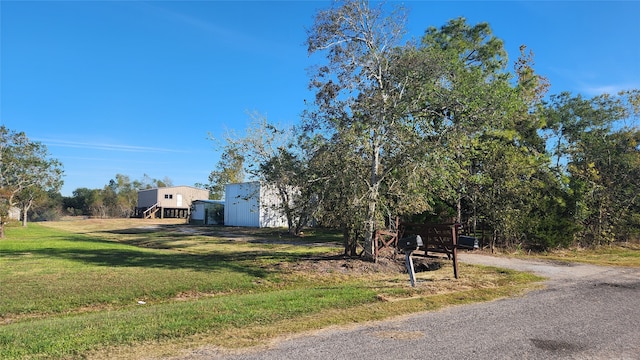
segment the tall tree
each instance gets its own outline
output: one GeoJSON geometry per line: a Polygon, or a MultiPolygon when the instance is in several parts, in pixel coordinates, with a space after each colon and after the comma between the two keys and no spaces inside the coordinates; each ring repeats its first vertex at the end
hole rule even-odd
{"type": "MultiPolygon", "coordinates": [[[[456,221],[462,220],[463,200],[472,201],[471,188],[489,180],[486,172],[480,172],[480,161],[519,161],[513,154],[525,152],[502,152],[511,156],[498,159],[478,156],[497,144],[484,141],[497,136],[505,142],[520,146],[525,142],[516,127],[529,112],[527,104],[511,82],[512,76],[506,69],[506,54],[501,40],[493,36],[488,24],[469,25],[464,18],[454,19],[439,29],[432,27],[427,30],[420,45],[400,44],[405,12],[397,11],[385,18],[381,7],[372,10],[365,1],[347,1],[340,7],[319,13],[314,26],[309,32],[309,52],[326,51],[328,64],[318,67],[311,84],[316,90],[316,108],[311,117],[310,125],[324,125],[325,134],[331,134],[331,142],[346,141],[349,146],[339,147],[355,156],[341,155],[358,163],[350,167],[359,171],[349,177],[366,185],[366,196],[359,196],[342,206],[365,206],[364,257],[371,257],[374,249],[372,239],[376,227],[381,225],[385,215],[418,213],[430,209],[436,196],[448,200],[457,210],[456,221]]],[[[532,80],[538,80],[526,60],[522,60],[521,73],[532,80]]],[[[537,91],[537,86],[529,86],[527,96],[537,91]]]]}
{"type": "Polygon", "coordinates": [[[19,199],[25,214],[23,223],[26,227],[26,213],[32,205],[36,192],[40,190],[57,190],[61,187],[63,170],[61,164],[58,160],[49,157],[46,146],[39,142],[31,141],[24,132],[14,132],[4,126],[0,126],[0,237],[4,237],[4,223],[6,222],[9,208],[15,206],[19,199]]]}
{"type": "Polygon", "coordinates": [[[481,23],[473,26],[468,24],[464,18],[457,18],[451,20],[440,28],[429,27],[421,41],[422,48],[426,51],[441,53],[443,64],[447,69],[439,80],[437,86],[432,88],[424,95],[428,100],[428,115],[432,120],[441,139],[440,143],[451,156],[442,153],[442,159],[449,159],[448,168],[452,189],[451,198],[445,199],[456,207],[456,221],[462,221],[463,201],[473,201],[470,190],[477,180],[477,161],[473,161],[477,154],[481,135],[492,129],[501,129],[507,117],[506,104],[513,101],[511,86],[507,83],[508,75],[505,71],[507,57],[502,41],[493,35],[488,23],[481,23]]]}
{"type": "Polygon", "coordinates": [[[378,221],[380,193],[385,171],[391,170],[383,168],[384,145],[394,141],[390,139],[397,118],[393,113],[403,93],[401,84],[391,82],[392,57],[402,40],[406,18],[405,10],[397,6],[391,14],[386,15],[381,5],[375,8],[369,6],[369,1],[352,0],[342,2],[340,6],[318,12],[313,26],[307,31],[308,54],[319,52],[326,53],[327,63],[316,68],[310,86],[316,90],[316,109],[310,124],[327,128],[334,132],[353,130],[356,151],[361,151],[363,161],[368,162],[368,177],[364,180],[367,190],[366,198],[362,198],[362,203],[366,208],[365,224],[363,233],[364,257],[374,259],[374,245],[373,240],[378,221]]]}
{"type": "Polygon", "coordinates": [[[626,120],[638,115],[638,101],[640,90],[630,90],[613,95],[605,94],[589,99],[565,93],[553,96],[545,106],[544,112],[552,145],[551,152],[555,159],[555,167],[560,176],[568,176],[573,220],[578,227],[577,236],[578,242],[584,245],[598,245],[619,239],[625,228],[633,229],[638,227],[637,220],[638,196],[637,181],[632,180],[638,171],[637,167],[639,154],[637,142],[638,132],[637,127],[623,127],[626,120]]]}
{"type": "Polygon", "coordinates": [[[444,200],[456,207],[457,221],[471,220],[469,225],[473,227],[481,216],[485,224],[494,229],[494,241],[498,237],[513,239],[524,238],[526,229],[524,224],[534,203],[530,200],[539,188],[540,178],[545,178],[547,159],[544,150],[544,141],[538,133],[543,123],[535,113],[548,87],[548,81],[533,70],[533,54],[522,45],[520,57],[515,64],[515,74],[508,71],[507,55],[501,40],[494,36],[488,23],[469,25],[464,18],[458,18],[450,21],[439,29],[431,27],[427,30],[421,44],[425,51],[440,51],[448,69],[438,81],[439,85],[425,92],[429,111],[425,113],[432,118],[441,139],[442,159],[446,160],[448,177],[452,190],[445,194],[444,200]]]}

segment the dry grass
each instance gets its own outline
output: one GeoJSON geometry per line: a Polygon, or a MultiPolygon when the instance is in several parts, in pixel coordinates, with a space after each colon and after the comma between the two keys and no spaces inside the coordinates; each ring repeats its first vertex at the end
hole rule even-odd
{"type": "Polygon", "coordinates": [[[137,229],[154,228],[159,226],[174,225],[186,225],[186,219],[175,219],[171,218],[165,219],[145,219],[133,218],[113,219],[71,218],[61,221],[52,221],[40,224],[45,226],[75,233],[103,233],[114,230],[137,229]]]}
{"type": "Polygon", "coordinates": [[[537,253],[531,252],[525,253],[521,251],[511,252],[506,252],[500,255],[522,258],[585,263],[594,265],[607,266],[640,267],[640,243],[636,242],[629,242],[625,243],[616,243],[609,245],[605,245],[593,248],[589,248],[575,247],[567,249],[556,249],[541,253],[537,253]]]}

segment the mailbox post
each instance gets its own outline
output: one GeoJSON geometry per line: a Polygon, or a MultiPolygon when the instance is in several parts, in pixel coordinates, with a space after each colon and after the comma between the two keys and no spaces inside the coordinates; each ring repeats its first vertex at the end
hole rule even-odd
{"type": "Polygon", "coordinates": [[[409,273],[412,288],[415,287],[415,272],[411,255],[413,251],[424,245],[422,239],[419,235],[412,235],[398,240],[398,245],[399,249],[405,253],[405,261],[408,273],[409,273]]]}

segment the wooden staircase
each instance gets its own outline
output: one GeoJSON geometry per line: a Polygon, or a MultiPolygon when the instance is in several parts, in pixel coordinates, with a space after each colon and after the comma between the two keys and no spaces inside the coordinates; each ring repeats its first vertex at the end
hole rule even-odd
{"type": "Polygon", "coordinates": [[[146,219],[156,218],[156,214],[162,209],[159,207],[159,203],[156,203],[150,207],[143,212],[143,218],[146,219]]]}

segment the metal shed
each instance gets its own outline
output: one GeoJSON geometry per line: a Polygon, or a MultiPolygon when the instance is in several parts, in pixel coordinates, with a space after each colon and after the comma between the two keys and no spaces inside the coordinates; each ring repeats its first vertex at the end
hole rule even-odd
{"type": "Polygon", "coordinates": [[[224,208],[225,200],[195,200],[192,204],[192,210],[190,220],[190,224],[199,225],[224,225],[224,208]]]}
{"type": "Polygon", "coordinates": [[[281,203],[273,186],[269,186],[259,182],[246,182],[248,183],[226,184],[225,190],[224,224],[228,226],[257,227],[287,227],[287,222],[286,217],[279,207],[281,203]]]}
{"type": "Polygon", "coordinates": [[[15,207],[10,207],[8,211],[8,219],[11,220],[21,220],[21,212],[20,208],[13,206],[15,207]]]}

